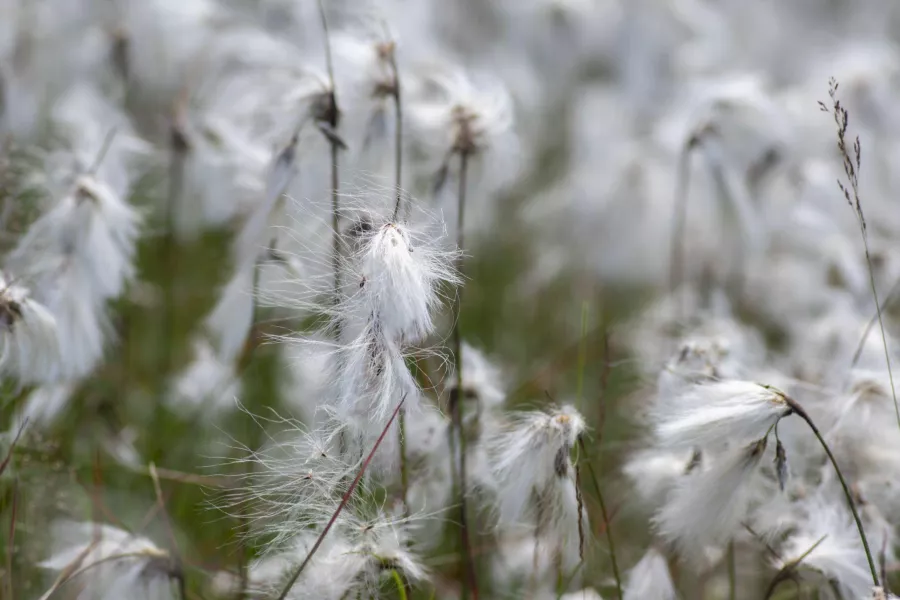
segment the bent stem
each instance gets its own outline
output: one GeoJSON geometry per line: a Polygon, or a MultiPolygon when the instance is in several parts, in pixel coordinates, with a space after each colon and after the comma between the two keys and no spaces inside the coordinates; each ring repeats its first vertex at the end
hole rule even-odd
{"type": "MultiPolygon", "coordinates": [[[[459,439],[458,472],[457,478],[460,501],[460,532],[462,548],[465,554],[463,563],[465,576],[469,587],[463,586],[462,600],[467,599],[470,588],[474,599],[478,599],[478,589],[469,537],[466,494],[466,442],[463,426],[464,411],[463,400],[462,345],[461,341],[460,320],[463,286],[458,286],[453,311],[453,342],[456,379],[455,398],[451,398],[453,427],[451,439],[457,434],[459,439]]],[[[464,247],[464,237],[465,207],[467,180],[468,152],[462,150],[459,154],[460,161],[457,226],[457,248],[461,252],[464,247]]],[[[460,253],[456,261],[457,270],[461,278],[463,271],[463,259],[460,253]]],[[[455,454],[451,454],[451,460],[455,460],[455,454]]]]}
{"type": "Polygon", "coordinates": [[[376,452],[404,404],[407,395],[404,395],[393,412],[385,427],[379,436],[354,479],[345,493],[339,505],[303,561],[290,578],[276,600],[284,600],[291,589],[319,548],[340,514],[352,496],[355,489],[363,476],[376,452]]]}
{"type": "Polygon", "coordinates": [[[623,596],[621,576],[618,567],[617,558],[608,515],[604,499],[599,485],[599,481],[594,470],[593,466],[587,458],[587,452],[582,438],[579,438],[578,442],[581,451],[585,457],[585,464],[587,465],[593,485],[594,491],[597,496],[600,507],[609,549],[612,569],[616,583],[618,598],[622,600],[623,596]]]}
{"type": "Polygon", "coordinates": [[[846,498],[847,502],[856,524],[869,566],[874,586],[879,586],[879,579],[874,561],[863,526],[850,490],[845,480],[834,456],[824,438],[807,413],[795,400],[785,396],[786,400],[792,411],[806,422],[824,449],[835,471],[846,498]]]}
{"type": "MultiPolygon", "coordinates": [[[[340,258],[341,240],[340,232],[339,177],[338,155],[341,147],[341,140],[337,136],[337,131],[340,113],[338,109],[336,93],[334,71],[330,45],[329,28],[323,2],[319,0],[318,9],[323,30],[325,57],[329,83],[327,117],[327,121],[331,134],[326,136],[330,145],[331,169],[331,194],[332,206],[331,223],[333,232],[332,237],[333,301],[335,306],[339,304],[341,291],[340,258]]],[[[339,342],[341,329],[339,323],[336,328],[335,336],[339,342]]]]}

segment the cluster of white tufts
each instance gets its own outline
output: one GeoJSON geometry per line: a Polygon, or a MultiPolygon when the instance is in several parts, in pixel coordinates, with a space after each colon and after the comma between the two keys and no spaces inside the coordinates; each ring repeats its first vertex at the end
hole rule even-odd
{"type": "Polygon", "coordinates": [[[0,598],[115,600],[479,600],[896,599],[900,586],[900,402],[897,391],[900,273],[900,117],[900,3],[890,0],[744,2],[689,0],[0,0],[0,523],[0,598]]]}

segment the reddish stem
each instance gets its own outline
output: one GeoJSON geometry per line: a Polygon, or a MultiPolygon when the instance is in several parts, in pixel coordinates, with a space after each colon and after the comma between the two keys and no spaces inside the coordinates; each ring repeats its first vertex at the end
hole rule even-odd
{"type": "Polygon", "coordinates": [[[291,589],[322,543],[341,512],[349,501],[355,489],[365,472],[378,448],[382,442],[404,403],[407,395],[404,395],[393,412],[390,418],[361,467],[355,478],[343,496],[339,506],[331,517],[304,560],[292,576],[279,596],[277,600],[284,600],[291,589]]]}

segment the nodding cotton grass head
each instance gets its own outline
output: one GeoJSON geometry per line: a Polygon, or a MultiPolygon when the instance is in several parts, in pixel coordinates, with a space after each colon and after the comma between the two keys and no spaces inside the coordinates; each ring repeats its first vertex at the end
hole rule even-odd
{"type": "Polygon", "coordinates": [[[791,412],[785,395],[773,387],[745,381],[727,380],[694,385],[674,397],[658,399],[653,408],[652,418],[657,442],[660,447],[672,449],[715,446],[724,447],[731,443],[762,438],[777,421],[791,412]]]}
{"type": "Polygon", "coordinates": [[[104,342],[110,329],[106,313],[106,302],[122,294],[125,285],[134,275],[134,254],[141,218],[137,211],[125,202],[108,186],[91,174],[82,174],[76,180],[74,186],[49,210],[34,222],[6,259],[7,268],[29,282],[34,298],[42,303],[57,322],[61,355],[57,368],[47,374],[46,380],[76,379],[89,373],[102,357],[104,342]]]}
{"type": "Polygon", "coordinates": [[[640,451],[630,457],[621,470],[631,482],[637,495],[639,502],[647,507],[655,509],[663,503],[669,491],[681,477],[698,465],[702,458],[696,451],[674,451],[649,449],[640,451]]]}
{"type": "Polygon", "coordinates": [[[72,584],[78,584],[82,591],[78,597],[102,600],[118,600],[125,598],[140,600],[165,600],[178,598],[176,582],[182,578],[180,567],[167,552],[159,548],[149,540],[108,525],[64,522],[56,525],[54,531],[56,551],[51,557],[39,563],[41,567],[55,571],[77,573],[72,584]]]}
{"type": "Polygon", "coordinates": [[[412,75],[404,80],[412,137],[421,150],[424,161],[422,168],[436,173],[433,189],[442,189],[452,166],[454,155],[464,161],[472,157],[482,156],[482,163],[489,152],[491,168],[489,176],[496,186],[515,172],[519,153],[518,140],[512,129],[513,119],[512,101],[506,89],[496,81],[480,79],[477,84],[461,70],[433,65],[423,65],[418,76],[412,75]]]}
{"type": "Polygon", "coordinates": [[[624,593],[623,600],[676,600],[677,594],[665,557],[655,548],[651,547],[629,573],[624,593]]]}
{"type": "MultiPolygon", "coordinates": [[[[467,404],[472,403],[473,407],[466,407],[466,421],[477,419],[485,409],[499,409],[506,397],[502,372],[481,350],[463,342],[462,348],[463,364],[462,399],[467,404]]],[[[458,394],[456,388],[457,382],[455,376],[451,376],[446,380],[450,385],[449,394],[458,394]]]]}
{"type": "Polygon", "coordinates": [[[126,282],[133,277],[135,247],[141,220],[139,213],[115,193],[112,188],[89,173],[76,177],[74,186],[47,212],[34,222],[7,259],[7,264],[17,272],[34,280],[41,289],[54,287],[60,271],[73,261],[83,268],[91,297],[101,302],[120,295],[126,282]]]}
{"type": "Polygon", "coordinates": [[[55,371],[59,358],[59,346],[55,319],[44,306],[30,298],[29,291],[7,280],[0,271],[0,371],[15,378],[22,384],[41,382],[45,380],[47,373],[55,371]]]}
{"type": "Polygon", "coordinates": [[[701,472],[695,470],[684,476],[670,493],[664,506],[655,514],[653,519],[657,532],[662,538],[678,547],[687,558],[702,562],[705,550],[728,540],[747,511],[758,473],[758,468],[766,447],[765,438],[746,447],[734,449],[709,468],[701,472]]]}
{"type": "MultiPolygon", "coordinates": [[[[337,305],[324,308],[331,314],[330,324],[337,336],[331,367],[333,401],[329,404],[333,416],[344,425],[348,442],[361,442],[355,450],[369,447],[381,432],[389,414],[403,397],[407,398],[406,411],[416,410],[420,392],[404,360],[412,350],[409,345],[422,339],[434,329],[433,312],[441,304],[437,286],[441,281],[456,283],[458,278],[452,264],[457,253],[440,249],[437,240],[404,223],[365,215],[353,229],[355,238],[349,256],[345,257],[341,272],[346,295],[337,305]]],[[[376,463],[393,461],[397,456],[391,447],[397,437],[388,435],[383,451],[376,456],[376,463]]]]}
{"type": "Polygon", "coordinates": [[[413,124],[422,130],[423,134],[431,134],[429,142],[438,146],[441,152],[469,155],[479,154],[493,145],[509,132],[512,125],[512,103],[507,91],[496,82],[486,82],[481,86],[477,85],[462,70],[446,68],[433,68],[420,79],[413,79],[412,100],[410,107],[413,124]]]}
{"type": "Polygon", "coordinates": [[[533,527],[539,535],[555,537],[560,543],[559,548],[568,546],[575,528],[583,517],[583,508],[575,481],[575,469],[569,454],[587,427],[583,418],[571,405],[545,411],[514,413],[508,425],[489,435],[486,441],[486,450],[496,478],[496,490],[500,525],[533,527]]]}
{"type": "Polygon", "coordinates": [[[399,86],[394,69],[396,42],[387,24],[375,17],[378,26],[359,27],[333,35],[332,44],[335,55],[348,65],[346,76],[353,78],[349,81],[339,81],[337,85],[343,96],[348,94],[364,96],[380,104],[384,99],[392,97],[399,92],[399,86]]]}

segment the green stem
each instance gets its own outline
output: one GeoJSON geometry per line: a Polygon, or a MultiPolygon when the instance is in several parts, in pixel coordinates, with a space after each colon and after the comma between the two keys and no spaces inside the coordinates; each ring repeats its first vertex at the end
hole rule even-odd
{"type": "Polygon", "coordinates": [[[794,413],[804,420],[810,428],[824,449],[835,471],[846,498],[847,502],[856,524],[869,566],[874,586],[879,586],[879,580],[876,568],[864,530],[863,526],[850,490],[844,478],[835,458],[823,437],[803,407],[787,396],[786,400],[794,413]]]}
{"type": "Polygon", "coordinates": [[[585,463],[587,466],[593,483],[593,487],[599,503],[610,553],[611,564],[616,583],[618,598],[622,600],[623,596],[621,577],[619,572],[614,542],[611,532],[611,527],[604,499],[599,485],[599,481],[594,470],[593,466],[587,458],[587,453],[583,439],[579,438],[578,442],[582,452],[585,457],[585,463]]]}
{"type": "Polygon", "coordinates": [[[406,590],[406,586],[398,571],[395,569],[391,569],[391,576],[396,586],[400,600],[408,600],[408,596],[406,590]]]}

